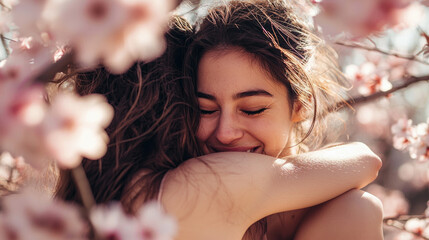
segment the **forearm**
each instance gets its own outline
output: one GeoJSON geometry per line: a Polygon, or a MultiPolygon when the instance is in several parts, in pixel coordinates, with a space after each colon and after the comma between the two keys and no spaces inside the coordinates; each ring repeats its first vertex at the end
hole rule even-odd
{"type": "Polygon", "coordinates": [[[284,210],[296,209],[311,206],[321,203],[337,196],[351,189],[364,187],[375,179],[381,166],[381,160],[365,145],[361,143],[348,143],[315,151],[276,160],[273,165],[275,169],[272,182],[280,185],[276,186],[284,191],[283,200],[289,203],[284,210]]]}

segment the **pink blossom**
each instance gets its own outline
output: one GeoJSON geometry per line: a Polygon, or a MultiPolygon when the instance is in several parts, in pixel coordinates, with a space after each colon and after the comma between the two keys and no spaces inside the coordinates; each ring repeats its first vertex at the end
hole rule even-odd
{"type": "Polygon", "coordinates": [[[168,13],[172,7],[172,2],[167,0],[152,1],[146,0],[126,0],[110,1],[96,0],[92,1],[80,0],[53,0],[48,3],[44,12],[43,17],[49,24],[52,35],[61,42],[69,43],[76,52],[78,62],[87,67],[93,67],[100,63],[105,64],[113,73],[120,73],[126,70],[137,60],[149,61],[160,55],[164,50],[164,39],[163,35],[167,25],[168,13]]]}
{"type": "Polygon", "coordinates": [[[344,31],[350,32],[354,37],[364,37],[372,33],[382,31],[384,27],[388,26],[392,27],[400,23],[401,15],[410,4],[411,0],[363,0],[359,1],[349,0],[322,0],[319,4],[321,8],[321,13],[314,18],[317,24],[321,26],[325,34],[331,35],[340,33],[344,31]]]}
{"type": "Polygon", "coordinates": [[[151,202],[143,205],[141,209],[136,214],[136,216],[131,216],[124,213],[120,203],[112,203],[106,206],[97,206],[91,211],[90,218],[95,229],[100,236],[108,239],[112,238],[116,239],[137,240],[169,240],[173,238],[177,230],[177,225],[174,219],[164,213],[158,203],[151,202]]]}
{"type": "Polygon", "coordinates": [[[408,231],[414,233],[421,236],[428,223],[427,222],[425,219],[412,218],[406,222],[404,228],[408,231]]]}
{"type": "Polygon", "coordinates": [[[44,138],[46,141],[46,145],[53,158],[56,159],[60,167],[67,168],[72,168],[78,165],[82,159],[82,156],[91,159],[97,159],[103,156],[107,150],[108,137],[104,130],[113,118],[113,108],[108,104],[103,96],[94,94],[81,97],[67,93],[60,93],[54,98],[43,125],[44,138]]]}
{"type": "Polygon", "coordinates": [[[26,81],[32,76],[32,67],[29,56],[24,54],[19,54],[14,50],[11,55],[0,64],[0,84],[4,84],[7,81],[19,82],[26,81]]]}
{"type": "Polygon", "coordinates": [[[140,223],[143,227],[142,236],[143,234],[143,239],[148,240],[172,240],[177,231],[177,223],[174,218],[164,213],[159,203],[155,202],[149,202],[144,205],[138,212],[138,218],[140,223]]]}
{"type": "Polygon", "coordinates": [[[98,235],[106,239],[129,240],[134,240],[141,239],[138,235],[138,227],[137,222],[134,217],[127,215],[124,213],[120,203],[112,203],[106,206],[97,206],[91,211],[90,215],[90,219],[93,226],[98,235]]]}
{"type": "Polygon", "coordinates": [[[412,119],[402,118],[397,121],[397,123],[391,126],[391,131],[393,135],[394,148],[398,149],[403,150],[407,148],[410,144],[413,139],[412,134],[412,119]]]}
{"type": "Polygon", "coordinates": [[[402,10],[396,12],[396,24],[391,24],[393,30],[400,31],[408,28],[412,28],[418,25],[422,20],[425,15],[425,11],[426,11],[425,7],[421,3],[417,1],[413,1],[409,6],[402,10]]]}
{"type": "Polygon", "coordinates": [[[383,71],[379,71],[374,63],[370,62],[366,62],[359,66],[355,65],[348,65],[345,69],[345,73],[348,78],[353,82],[354,87],[358,89],[358,92],[363,95],[369,95],[379,91],[387,91],[391,89],[393,85],[389,81],[387,72],[383,71]]]}
{"type": "Polygon", "coordinates": [[[40,42],[36,41],[32,36],[27,38],[21,38],[18,42],[14,43],[12,42],[10,45],[12,52],[9,57],[5,61],[4,66],[0,66],[0,75],[5,79],[19,81],[30,81],[34,77],[38,75],[41,71],[54,62],[53,54],[54,50],[53,46],[45,45],[40,42]]]}
{"type": "Polygon", "coordinates": [[[429,130],[428,123],[420,123],[415,127],[414,136],[415,137],[409,148],[409,152],[412,159],[417,159],[420,161],[425,161],[429,160],[429,130]]]}
{"type": "Polygon", "coordinates": [[[43,98],[44,91],[40,86],[22,87],[21,83],[12,81],[0,82],[0,147],[8,151],[15,157],[22,156],[26,162],[36,168],[40,169],[45,166],[49,158],[45,147],[41,143],[41,135],[39,126],[45,117],[46,108],[46,104],[43,98]]]}
{"type": "Polygon", "coordinates": [[[2,11],[0,11],[0,34],[4,34],[10,31],[11,21],[11,16],[10,12],[2,11]]]}
{"type": "Polygon", "coordinates": [[[30,37],[30,36],[34,37],[38,40],[42,40],[42,35],[41,37],[42,32],[46,31],[46,23],[41,17],[41,15],[47,0],[19,0],[13,7],[11,12],[12,16],[12,20],[19,30],[20,37],[30,37]]]}
{"type": "Polygon", "coordinates": [[[395,235],[394,240],[423,240],[422,238],[415,235],[409,232],[403,231],[399,233],[400,234],[395,235]]]}
{"type": "Polygon", "coordinates": [[[416,126],[411,126],[411,120],[405,119],[401,119],[391,128],[393,135],[394,147],[398,149],[403,150],[408,149],[411,158],[416,159],[420,161],[429,161],[429,118],[427,123],[421,123],[416,126]]]}
{"type": "Polygon", "coordinates": [[[71,205],[49,199],[49,197],[28,188],[26,188],[20,193],[7,196],[2,199],[4,210],[0,217],[3,224],[8,230],[9,234],[15,235],[17,239],[77,239],[87,239],[87,226],[83,221],[77,208],[71,205]]]}
{"type": "Polygon", "coordinates": [[[104,56],[101,56],[106,41],[109,42],[115,37],[119,40],[122,36],[115,36],[115,34],[126,22],[126,11],[119,1],[110,1],[96,0],[92,1],[80,0],[54,0],[49,1],[43,14],[44,19],[48,22],[54,38],[62,43],[69,43],[77,52],[77,57],[79,62],[88,67],[92,67],[98,64],[98,60],[104,56]]]}

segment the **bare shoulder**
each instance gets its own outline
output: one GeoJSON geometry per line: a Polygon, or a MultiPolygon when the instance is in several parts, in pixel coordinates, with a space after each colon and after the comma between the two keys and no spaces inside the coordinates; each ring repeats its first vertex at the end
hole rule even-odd
{"type": "Polygon", "coordinates": [[[269,169],[276,159],[265,155],[249,153],[235,152],[224,152],[205,155],[197,158],[189,159],[176,169],[170,171],[165,180],[165,194],[171,194],[177,197],[189,200],[193,199],[198,202],[205,202],[203,200],[209,200],[213,204],[217,204],[213,201],[221,201],[217,203],[223,206],[234,203],[230,201],[238,200],[234,196],[245,186],[258,184],[256,180],[260,180],[261,174],[265,173],[264,168],[269,169]]]}
{"type": "Polygon", "coordinates": [[[253,188],[261,191],[264,184],[259,181],[259,177],[255,175],[265,171],[254,165],[258,162],[266,161],[264,165],[270,166],[274,158],[263,155],[248,153],[232,152],[211,154],[188,160],[176,169],[172,170],[167,174],[165,179],[162,199],[162,203],[167,212],[178,218],[181,229],[180,235],[194,238],[203,236],[196,236],[185,230],[205,229],[201,232],[210,232],[216,229],[227,231],[233,235],[237,233],[237,239],[241,236],[250,225],[257,220],[255,215],[250,210],[255,209],[257,200],[254,193],[259,191],[248,191],[253,188]]]}

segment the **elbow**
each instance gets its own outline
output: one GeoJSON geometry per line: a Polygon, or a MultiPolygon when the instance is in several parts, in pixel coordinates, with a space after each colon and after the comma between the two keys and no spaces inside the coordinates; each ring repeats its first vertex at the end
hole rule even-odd
{"type": "Polygon", "coordinates": [[[368,146],[362,143],[357,142],[355,143],[354,143],[358,149],[361,154],[362,152],[362,159],[364,163],[367,167],[368,171],[366,171],[369,176],[368,177],[370,181],[371,182],[365,183],[368,184],[376,179],[380,170],[382,166],[382,161],[379,156],[374,153],[368,146]]]}
{"type": "Polygon", "coordinates": [[[373,173],[373,179],[374,181],[377,177],[380,170],[382,166],[382,161],[376,154],[375,156],[372,160],[373,170],[374,168],[373,173]]]}

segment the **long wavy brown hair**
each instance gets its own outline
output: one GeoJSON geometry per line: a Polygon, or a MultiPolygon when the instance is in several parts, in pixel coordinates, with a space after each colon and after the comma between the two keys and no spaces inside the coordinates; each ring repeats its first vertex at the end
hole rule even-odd
{"type": "MultiPolygon", "coordinates": [[[[128,211],[132,210],[133,201],[139,197],[139,193],[144,193],[144,200],[156,198],[162,178],[167,171],[177,167],[184,161],[200,154],[194,133],[198,124],[199,115],[193,86],[191,81],[182,77],[182,65],[186,49],[193,31],[190,25],[183,19],[175,16],[170,23],[170,30],[166,33],[167,50],[162,56],[150,63],[136,63],[132,68],[122,75],[112,75],[104,67],[94,71],[78,73],[74,78],[77,92],[82,95],[96,93],[104,95],[116,111],[112,122],[106,131],[110,137],[107,153],[102,159],[96,161],[84,159],[82,164],[88,179],[97,204],[114,200],[121,201],[128,211]],[[143,175],[137,174],[143,170],[148,173],[143,175]]],[[[82,203],[69,171],[61,171],[56,193],[57,198],[82,203]]]]}
{"type": "MultiPolygon", "coordinates": [[[[207,51],[219,50],[223,51],[234,50],[239,50],[249,54],[275,79],[286,87],[291,105],[301,104],[307,120],[294,125],[292,138],[298,147],[298,152],[302,152],[319,147],[325,138],[325,121],[329,107],[342,100],[342,96],[344,79],[338,67],[335,52],[330,48],[317,36],[309,23],[297,15],[292,1],[276,0],[256,0],[252,1],[232,1],[209,10],[207,14],[197,26],[197,31],[189,48],[185,65],[185,73],[192,78],[196,87],[199,62],[207,51]]],[[[262,219],[250,227],[246,233],[243,239],[260,239],[266,231],[266,220],[262,219]]]]}
{"type": "Polygon", "coordinates": [[[291,105],[299,103],[303,107],[307,120],[295,125],[293,131],[293,137],[298,145],[300,152],[319,147],[325,137],[325,118],[330,107],[334,106],[336,102],[343,101],[345,79],[338,67],[336,53],[317,36],[310,23],[298,15],[296,10],[297,4],[292,0],[254,0],[252,1],[232,1],[209,10],[207,14],[197,26],[197,31],[193,41],[189,48],[185,65],[186,73],[196,82],[199,61],[206,52],[213,50],[224,50],[237,49],[245,52],[254,57],[271,76],[286,87],[291,105]]]}

